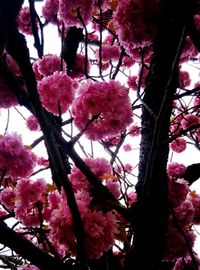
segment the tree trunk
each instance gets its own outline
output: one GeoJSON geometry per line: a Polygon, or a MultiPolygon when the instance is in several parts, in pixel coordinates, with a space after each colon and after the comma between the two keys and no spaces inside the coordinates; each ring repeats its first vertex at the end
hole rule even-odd
{"type": "Polygon", "coordinates": [[[159,30],[154,45],[154,52],[146,85],[145,94],[143,100],[142,123],[142,132],[138,182],[136,186],[136,190],[139,198],[138,205],[138,213],[134,228],[134,237],[130,252],[126,261],[126,269],[143,270],[156,270],[160,269],[161,263],[165,250],[167,236],[168,220],[168,180],[166,170],[169,148],[167,141],[170,123],[170,117],[172,110],[172,103],[175,92],[178,85],[178,68],[179,60],[186,34],[185,32],[187,19],[192,15],[192,3],[188,1],[179,1],[167,0],[161,2],[161,18],[159,30]]]}

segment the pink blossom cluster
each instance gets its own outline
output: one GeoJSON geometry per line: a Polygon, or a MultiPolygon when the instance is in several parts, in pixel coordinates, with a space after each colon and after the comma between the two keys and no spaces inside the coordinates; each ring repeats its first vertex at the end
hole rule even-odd
{"type": "Polygon", "coordinates": [[[29,116],[26,120],[26,124],[29,130],[34,131],[38,131],[40,130],[40,126],[38,121],[36,117],[33,115],[29,116]]]}
{"type": "MultiPolygon", "coordinates": [[[[90,158],[85,158],[84,161],[87,165],[93,172],[97,177],[102,178],[103,176],[111,173],[111,166],[106,159],[102,158],[98,158],[94,159],[90,158]]],[[[88,190],[90,189],[90,185],[87,179],[84,175],[77,167],[73,166],[69,178],[73,186],[74,191],[81,190],[81,189],[88,190]]]]}
{"type": "Polygon", "coordinates": [[[190,74],[186,71],[180,70],[179,75],[179,87],[184,89],[185,88],[189,87],[191,83],[191,81],[190,74]]]}
{"type": "Polygon", "coordinates": [[[61,71],[66,72],[66,65],[64,61],[62,63],[62,60],[60,56],[54,55],[49,54],[44,56],[40,59],[36,60],[33,64],[33,67],[37,80],[41,80],[44,77],[52,75],[55,71],[59,72],[61,71]],[[61,64],[62,66],[62,71],[61,68],[61,64]]]}
{"type": "Polygon", "coordinates": [[[171,204],[173,207],[177,207],[181,205],[185,200],[189,191],[189,187],[187,181],[186,181],[183,179],[180,178],[175,180],[173,179],[169,179],[169,200],[171,204]]]}
{"type": "Polygon", "coordinates": [[[82,130],[86,128],[85,133],[89,139],[94,140],[98,140],[102,139],[107,136],[111,136],[117,133],[123,132],[126,127],[132,122],[132,116],[131,103],[129,98],[127,89],[118,82],[117,81],[103,82],[93,82],[89,80],[79,88],[78,96],[75,100],[73,104],[72,111],[74,118],[74,122],[77,127],[82,130]],[[93,117],[97,118],[92,121],[93,117]],[[88,124],[89,120],[91,122],[88,124]]]}
{"type": "Polygon", "coordinates": [[[28,35],[32,35],[31,20],[29,7],[25,7],[21,8],[21,9],[17,18],[18,26],[19,30],[23,33],[28,35]]]}
{"type": "Polygon", "coordinates": [[[10,211],[14,210],[15,214],[15,216],[18,220],[22,222],[23,225],[28,226],[38,226],[39,224],[39,212],[36,203],[42,200],[42,196],[46,189],[46,184],[44,180],[45,179],[38,179],[35,181],[30,180],[32,179],[19,179],[14,188],[8,187],[4,188],[1,192],[0,194],[0,198],[1,204],[2,204],[7,207],[8,210],[10,211]]]}
{"type": "Polygon", "coordinates": [[[197,194],[194,190],[192,193],[191,191],[188,195],[188,200],[190,200],[191,201],[194,208],[194,215],[193,222],[194,224],[198,224],[199,226],[200,222],[200,194],[197,194]]]}
{"type": "Polygon", "coordinates": [[[157,31],[156,16],[157,18],[158,5],[157,1],[152,0],[148,2],[149,1],[127,0],[123,0],[119,2],[113,19],[120,42],[125,48],[127,50],[128,54],[132,56],[134,48],[141,47],[149,46],[154,38],[157,31]]]}
{"type": "Polygon", "coordinates": [[[68,26],[76,26],[83,27],[81,20],[82,20],[83,20],[84,24],[87,24],[90,20],[92,16],[92,13],[94,5],[94,0],[81,0],[83,1],[75,0],[60,0],[59,4],[59,8],[58,13],[61,20],[68,26]],[[81,15],[81,19],[80,18],[81,15]]]}
{"type": "MultiPolygon", "coordinates": [[[[86,158],[84,161],[87,165],[97,177],[103,181],[105,180],[105,184],[110,191],[116,198],[120,197],[121,192],[120,191],[120,185],[116,178],[117,177],[114,177],[111,171],[111,166],[106,159],[102,158],[98,158],[94,159],[90,158],[86,158]]],[[[88,191],[89,190],[90,191],[91,186],[87,179],[81,172],[76,166],[72,167],[71,173],[69,176],[69,178],[73,186],[74,191],[82,190],[83,189],[88,191]]]]}
{"type": "Polygon", "coordinates": [[[170,143],[170,147],[174,152],[179,153],[183,152],[186,148],[187,147],[187,143],[186,140],[180,137],[178,138],[177,138],[170,143]]]}
{"type": "Polygon", "coordinates": [[[194,266],[194,262],[192,260],[191,256],[187,256],[183,258],[182,257],[177,259],[176,263],[175,264],[173,269],[171,270],[185,270],[185,269],[189,270],[200,269],[200,259],[196,256],[194,256],[195,258],[196,263],[194,266]],[[196,268],[196,265],[197,265],[198,268],[196,268]]]}
{"type": "Polygon", "coordinates": [[[12,90],[6,81],[1,75],[0,78],[0,108],[5,108],[5,109],[9,108],[18,104],[16,97],[12,91],[12,90]]]}
{"type": "Polygon", "coordinates": [[[188,61],[193,59],[198,56],[198,51],[191,40],[189,36],[187,36],[185,40],[184,46],[182,52],[179,62],[180,62],[180,64],[188,61]]]}
{"type": "Polygon", "coordinates": [[[5,172],[6,175],[14,177],[26,177],[31,174],[36,163],[36,158],[34,153],[27,149],[25,147],[22,143],[21,137],[20,136],[16,134],[11,134],[13,135],[7,135],[0,137],[0,170],[4,172],[5,172]]]}
{"type": "MultiPolygon", "coordinates": [[[[90,185],[86,177],[74,166],[69,177],[69,178],[72,183],[75,194],[76,200],[84,226],[85,236],[84,240],[86,253],[88,258],[99,258],[104,252],[112,247],[114,243],[115,236],[118,227],[115,215],[111,211],[104,212],[91,206],[92,198],[90,194],[90,185]]],[[[50,234],[50,238],[58,240],[59,245],[64,245],[68,252],[75,256],[76,252],[76,246],[73,225],[71,214],[66,202],[66,198],[64,192],[60,194],[56,191],[49,194],[49,202],[50,214],[48,218],[51,230],[50,234]]],[[[107,160],[103,158],[91,159],[93,158],[86,158],[85,162],[97,177],[103,180],[107,175],[111,173],[111,167],[107,160]]],[[[109,181],[108,187],[113,191],[115,196],[118,197],[119,195],[116,185],[109,181]]]]}
{"type": "Polygon", "coordinates": [[[42,14],[43,16],[46,20],[51,22],[52,23],[56,23],[57,15],[59,7],[59,0],[46,0],[43,7],[42,8],[42,14]]]}
{"type": "Polygon", "coordinates": [[[196,115],[190,114],[188,114],[184,116],[181,122],[182,127],[184,128],[182,129],[187,129],[193,126],[200,125],[200,117],[196,115]]]}
{"type": "MultiPolygon", "coordinates": [[[[116,44],[112,45],[104,45],[102,48],[102,59],[103,61],[116,60],[119,58],[120,54],[120,49],[118,45],[116,44]]],[[[97,58],[99,55],[98,53],[97,58]]]]}
{"type": "Polygon", "coordinates": [[[141,128],[136,124],[134,124],[130,126],[128,130],[128,134],[129,133],[131,137],[135,137],[140,135],[141,132],[141,128]]]}
{"type": "Polygon", "coordinates": [[[72,102],[74,98],[75,90],[77,86],[77,83],[70,78],[69,76],[64,73],[55,71],[52,75],[45,77],[41,80],[38,83],[38,90],[42,104],[49,112],[51,112],[56,115],[59,115],[59,113],[65,113],[68,109],[72,102]]]}
{"type": "Polygon", "coordinates": [[[130,88],[135,91],[142,87],[143,88],[145,88],[145,84],[146,78],[148,74],[149,70],[148,68],[143,68],[142,70],[141,68],[138,74],[138,75],[129,76],[128,79],[127,83],[130,88]],[[139,83],[139,79],[141,75],[141,80],[139,83]],[[139,84],[140,82],[140,86],[139,84]]]}
{"type": "Polygon", "coordinates": [[[181,178],[181,177],[184,173],[186,169],[185,165],[183,164],[181,164],[176,162],[173,162],[169,163],[167,167],[167,171],[168,177],[173,178],[171,179],[176,179],[181,178]]]}
{"type": "Polygon", "coordinates": [[[189,248],[192,247],[194,246],[195,234],[191,228],[194,218],[194,211],[195,213],[194,207],[192,203],[187,196],[189,192],[189,188],[188,184],[185,180],[181,179],[176,180],[172,179],[169,179],[169,201],[171,206],[171,210],[169,218],[168,233],[168,237],[165,258],[166,260],[173,261],[176,259],[189,255],[189,248]],[[189,242],[190,247],[188,245],[189,242]]]}
{"type": "Polygon", "coordinates": [[[33,265],[29,264],[23,264],[22,266],[18,267],[18,270],[39,270],[39,268],[33,265]]]}
{"type": "Polygon", "coordinates": [[[128,205],[130,206],[138,201],[137,194],[135,191],[130,191],[132,192],[128,193],[127,197],[128,201],[128,205]]]}

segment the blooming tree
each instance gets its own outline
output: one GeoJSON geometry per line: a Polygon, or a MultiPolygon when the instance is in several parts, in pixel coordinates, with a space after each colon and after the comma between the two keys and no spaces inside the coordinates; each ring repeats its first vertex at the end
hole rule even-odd
{"type": "Polygon", "coordinates": [[[2,246],[0,256],[0,268],[19,269],[71,270],[80,269],[159,270],[200,269],[200,260],[194,249],[196,234],[196,225],[200,224],[200,194],[190,186],[200,177],[200,163],[192,163],[188,154],[191,149],[196,157],[200,148],[200,86],[199,82],[193,75],[193,70],[198,69],[200,45],[200,6],[198,1],[180,0],[175,1],[169,0],[46,0],[42,1],[2,0],[0,4],[0,103],[1,113],[8,112],[5,122],[5,128],[0,137],[0,242],[2,246]],[[57,54],[51,52],[51,43],[47,53],[44,48],[52,29],[56,30],[57,54]],[[15,125],[15,133],[10,130],[10,117],[19,113],[23,120],[22,129],[15,125]],[[28,146],[24,142],[24,126],[33,140],[28,146]],[[186,152],[189,157],[187,166],[181,159],[181,154],[186,152]]]}

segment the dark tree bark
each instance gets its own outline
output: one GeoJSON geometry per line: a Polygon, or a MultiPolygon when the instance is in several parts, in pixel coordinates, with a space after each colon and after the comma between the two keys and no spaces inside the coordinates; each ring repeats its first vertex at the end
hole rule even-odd
{"type": "Polygon", "coordinates": [[[166,168],[168,157],[169,147],[167,142],[170,122],[170,117],[172,110],[172,103],[176,89],[178,85],[178,66],[179,60],[186,34],[186,26],[188,19],[193,15],[193,2],[189,1],[176,1],[168,0],[166,1],[161,1],[161,16],[160,27],[154,45],[154,53],[148,77],[146,83],[145,94],[143,100],[142,123],[142,132],[138,182],[136,186],[136,190],[139,198],[137,214],[134,227],[134,237],[132,246],[126,262],[126,269],[143,270],[143,269],[154,270],[160,269],[162,259],[164,254],[167,236],[168,220],[168,181],[166,172],[166,168]]]}

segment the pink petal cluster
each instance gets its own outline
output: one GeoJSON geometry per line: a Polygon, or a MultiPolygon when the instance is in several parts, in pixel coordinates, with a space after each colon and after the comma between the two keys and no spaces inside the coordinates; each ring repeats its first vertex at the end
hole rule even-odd
{"type": "Polygon", "coordinates": [[[180,138],[179,138],[175,139],[175,140],[171,142],[170,147],[174,152],[179,153],[183,152],[186,148],[187,144],[188,143],[184,140],[186,139],[180,138]]]}
{"type": "Polygon", "coordinates": [[[81,17],[85,25],[86,24],[87,24],[91,18],[94,4],[94,0],[81,0],[83,1],[75,0],[60,0],[59,4],[59,8],[58,12],[60,19],[64,21],[64,23],[68,26],[79,26],[83,27],[83,26],[78,14],[78,9],[81,17]]]}
{"type": "Polygon", "coordinates": [[[128,205],[130,206],[138,201],[137,194],[135,191],[131,191],[133,192],[128,193],[127,200],[128,198],[128,205]]]}
{"type": "MultiPolygon", "coordinates": [[[[111,173],[111,166],[106,159],[102,158],[98,158],[94,159],[90,158],[86,158],[84,161],[87,165],[97,177],[101,178],[104,175],[111,173]]],[[[72,167],[71,173],[69,176],[70,181],[72,182],[73,188],[76,191],[83,189],[85,190],[89,190],[90,186],[90,185],[87,179],[81,172],[76,166],[72,167]]]]}
{"type": "Polygon", "coordinates": [[[42,8],[42,14],[43,16],[46,20],[51,22],[52,23],[56,23],[56,20],[59,7],[59,0],[46,0],[43,7],[42,8]]]}
{"type": "Polygon", "coordinates": [[[180,70],[179,75],[179,87],[184,89],[185,88],[189,87],[191,83],[191,79],[189,73],[186,71],[184,71],[180,70]]]}
{"type": "Polygon", "coordinates": [[[128,130],[128,132],[130,135],[130,136],[134,137],[139,136],[141,132],[141,128],[136,124],[134,124],[130,126],[128,130]]]}
{"type": "Polygon", "coordinates": [[[84,129],[88,123],[94,116],[98,118],[94,120],[87,126],[85,133],[89,139],[94,140],[98,140],[102,139],[107,136],[111,136],[117,133],[123,132],[126,127],[132,122],[132,116],[131,103],[128,94],[127,89],[118,82],[117,81],[103,82],[93,82],[88,80],[88,82],[84,84],[80,87],[78,96],[75,100],[73,104],[72,111],[74,118],[74,122],[76,126],[80,129],[84,129]]]}
{"type": "Polygon", "coordinates": [[[7,209],[11,211],[14,210],[15,204],[15,198],[16,194],[14,189],[10,187],[6,187],[8,188],[5,188],[1,191],[0,196],[0,200],[1,204],[3,204],[7,209]]]}
{"type": "Polygon", "coordinates": [[[182,52],[181,57],[179,61],[181,63],[183,63],[193,59],[198,56],[198,51],[191,40],[189,36],[187,36],[185,40],[185,42],[182,52]]]}
{"type": "Polygon", "coordinates": [[[117,198],[119,198],[121,194],[120,189],[120,185],[118,181],[114,181],[111,179],[109,179],[106,181],[106,185],[107,187],[113,195],[117,198]]]}
{"type": "Polygon", "coordinates": [[[5,79],[1,76],[0,77],[0,108],[7,108],[5,109],[12,107],[10,106],[14,106],[18,104],[16,97],[12,91],[12,90],[7,83],[5,79]]]}
{"type": "Polygon", "coordinates": [[[29,129],[29,130],[34,131],[38,131],[40,130],[40,126],[38,121],[36,117],[33,115],[29,116],[26,120],[26,124],[29,129]]]}
{"type": "Polygon", "coordinates": [[[185,238],[187,238],[188,244],[189,242],[190,247],[193,247],[194,245],[195,240],[196,236],[194,232],[188,228],[186,226],[181,228],[185,236],[185,237],[181,234],[179,230],[173,225],[175,224],[171,224],[169,225],[168,234],[168,238],[166,248],[165,260],[172,261],[181,257],[189,255],[189,248],[185,238]]]}
{"type": "Polygon", "coordinates": [[[188,199],[192,202],[194,209],[194,216],[193,223],[196,224],[200,224],[200,194],[198,194],[195,192],[190,192],[188,196],[188,199]]]}
{"type": "Polygon", "coordinates": [[[130,152],[132,150],[132,146],[130,144],[127,144],[123,145],[123,148],[125,152],[130,152]]]}
{"type": "Polygon", "coordinates": [[[16,197],[15,198],[15,214],[16,218],[20,221],[26,226],[38,226],[39,224],[39,211],[37,207],[36,208],[36,203],[42,199],[42,196],[45,191],[46,187],[46,183],[45,183],[44,179],[38,179],[35,181],[30,180],[32,179],[22,179],[17,182],[17,184],[15,190],[16,197]]]}
{"type": "Polygon", "coordinates": [[[35,266],[30,264],[25,264],[23,265],[19,267],[18,266],[18,270],[38,270],[40,269],[35,266]]]}
{"type": "Polygon", "coordinates": [[[36,163],[36,159],[34,153],[29,150],[26,149],[22,143],[21,137],[16,134],[12,134],[14,135],[6,135],[1,137],[0,140],[0,169],[5,172],[6,175],[14,177],[26,177],[31,174],[36,163]]]}
{"type": "Polygon", "coordinates": [[[19,30],[23,33],[28,35],[32,35],[31,20],[29,7],[25,7],[21,8],[21,9],[17,18],[18,26],[19,30]]]}
{"type": "Polygon", "coordinates": [[[43,79],[38,82],[38,90],[42,104],[49,112],[51,112],[56,115],[59,115],[59,112],[64,113],[67,111],[72,102],[73,101],[75,92],[76,84],[70,77],[65,74],[61,72],[54,72],[53,75],[48,76],[43,78],[43,79]]]}
{"type": "Polygon", "coordinates": [[[123,0],[119,2],[119,3],[113,19],[115,26],[116,24],[117,32],[119,39],[120,43],[124,46],[129,54],[132,55],[132,51],[137,47],[149,46],[154,38],[157,31],[157,26],[156,21],[158,9],[158,4],[156,0],[149,1],[127,0],[123,0]]]}
{"type": "Polygon", "coordinates": [[[200,268],[200,259],[196,256],[194,256],[195,258],[196,263],[198,268],[196,268],[196,264],[195,266],[192,260],[191,256],[187,256],[183,258],[182,257],[177,259],[176,263],[175,264],[173,269],[171,270],[193,270],[197,269],[199,270],[200,268]]]}
{"type": "Polygon", "coordinates": [[[190,114],[189,114],[185,116],[184,117],[181,122],[181,124],[183,128],[183,129],[187,129],[193,126],[200,125],[200,117],[196,115],[190,114]]]}
{"type": "Polygon", "coordinates": [[[61,57],[54,55],[49,54],[44,56],[43,55],[42,59],[39,59],[33,63],[33,68],[35,72],[37,80],[41,80],[43,76],[44,77],[52,75],[55,71],[60,72],[60,71],[66,72],[66,65],[64,61],[63,60],[63,64],[62,61],[61,57]],[[63,66],[61,71],[61,64],[63,66]]]}
{"type": "Polygon", "coordinates": [[[133,167],[130,163],[126,163],[125,165],[124,163],[124,168],[127,172],[131,172],[133,168],[133,167]]]}
{"type": "Polygon", "coordinates": [[[169,201],[173,207],[177,207],[181,205],[180,204],[184,202],[186,198],[188,193],[189,193],[189,187],[187,182],[183,179],[179,179],[175,181],[176,180],[170,179],[169,180],[169,201]]]}
{"type": "Polygon", "coordinates": [[[184,173],[186,169],[185,165],[183,164],[181,164],[176,162],[172,162],[168,164],[167,169],[167,173],[169,177],[177,179],[177,178],[181,178],[181,177],[184,173]]]}
{"type": "MultiPolygon", "coordinates": [[[[77,197],[76,195],[77,206],[78,205],[82,220],[84,225],[85,237],[84,241],[86,253],[87,258],[93,259],[94,258],[99,258],[103,253],[103,252],[108,250],[112,247],[114,243],[115,235],[117,232],[117,227],[116,217],[110,212],[104,212],[90,209],[89,204],[90,200],[87,194],[80,195],[80,191],[77,197]]],[[[63,193],[59,197],[60,200],[56,208],[52,211],[49,223],[51,230],[50,235],[52,239],[60,244],[65,246],[68,252],[75,256],[76,252],[76,244],[74,235],[73,224],[71,214],[66,202],[66,198],[63,193]]],[[[85,193],[86,191],[81,190],[81,193],[85,193]]]]}
{"type": "Polygon", "coordinates": [[[165,257],[166,260],[173,261],[181,257],[188,256],[190,248],[194,247],[195,235],[191,227],[194,220],[195,212],[195,208],[188,194],[189,192],[189,187],[186,181],[182,179],[174,180],[170,178],[169,181],[169,195],[170,209],[171,209],[169,217],[168,234],[167,244],[166,248],[165,257]]]}
{"type": "Polygon", "coordinates": [[[116,60],[119,58],[120,54],[120,49],[118,45],[114,44],[115,45],[104,45],[102,48],[102,59],[103,61],[116,60]]]}

